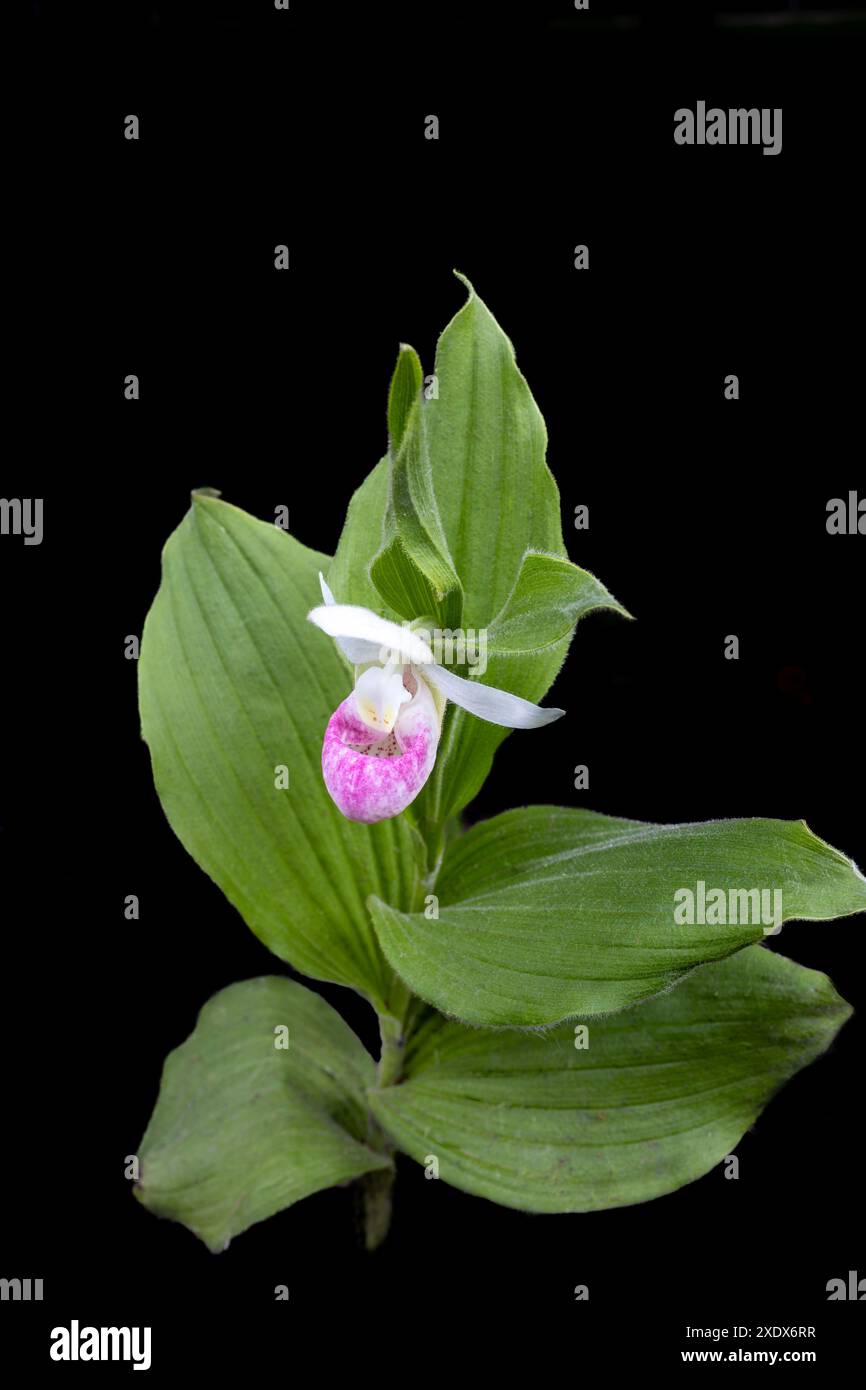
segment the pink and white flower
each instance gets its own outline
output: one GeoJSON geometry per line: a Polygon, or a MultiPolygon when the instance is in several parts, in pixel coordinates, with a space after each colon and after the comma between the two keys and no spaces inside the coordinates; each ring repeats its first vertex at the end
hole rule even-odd
{"type": "Polygon", "coordinates": [[[510,728],[536,728],[562,717],[563,710],[538,706],[518,696],[460,676],[435,662],[432,650],[422,634],[388,620],[361,606],[338,604],[320,574],[324,605],[312,609],[307,618],[335,640],[356,671],[355,687],[330,718],[325,732],[322,760],[324,781],[333,800],[347,819],[371,824],[397,815],[412,802],[424,786],[434,766],[446,702],[451,700],[477,717],[510,728]]]}

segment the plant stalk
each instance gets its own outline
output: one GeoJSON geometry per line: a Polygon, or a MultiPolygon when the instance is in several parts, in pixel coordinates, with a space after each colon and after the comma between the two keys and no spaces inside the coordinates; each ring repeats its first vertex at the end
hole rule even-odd
{"type": "MultiPolygon", "coordinates": [[[[360,1205],[365,1248],[369,1251],[375,1250],[384,1240],[389,1230],[392,1212],[395,1171],[393,1166],[364,1175],[360,1184],[360,1205]]],[[[382,1088],[397,1084],[401,1077],[406,1045],[402,1019],[383,1014],[379,1016],[381,1043],[381,1049],[377,1072],[377,1087],[382,1088]]],[[[371,1115],[371,1143],[377,1150],[393,1158],[393,1147],[371,1115]]],[[[406,1005],[411,996],[406,990],[406,1005]]]]}

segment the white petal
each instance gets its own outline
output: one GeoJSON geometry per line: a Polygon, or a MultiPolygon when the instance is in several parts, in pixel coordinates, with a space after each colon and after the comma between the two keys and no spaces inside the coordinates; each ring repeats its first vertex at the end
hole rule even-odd
{"type": "Polygon", "coordinates": [[[423,669],[424,677],[448,699],[481,719],[509,728],[526,729],[544,726],[563,716],[566,711],[556,708],[543,708],[523,698],[472,679],[463,678],[435,663],[423,669]]]}
{"type": "Polygon", "coordinates": [[[355,648],[363,644],[367,653],[364,657],[352,656],[357,664],[366,661],[386,661],[390,658],[423,666],[432,662],[432,652],[427,643],[414,632],[359,606],[339,604],[327,605],[312,609],[307,618],[332,637],[339,640],[344,651],[343,640],[350,639],[355,648]]]}

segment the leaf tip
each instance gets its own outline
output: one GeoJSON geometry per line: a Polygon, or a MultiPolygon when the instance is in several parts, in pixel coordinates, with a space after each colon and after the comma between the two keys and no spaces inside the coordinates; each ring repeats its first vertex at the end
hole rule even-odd
{"type": "Polygon", "coordinates": [[[599,606],[609,611],[615,612],[619,616],[629,621],[633,622],[637,621],[636,617],[621,603],[608,593],[608,600],[599,606]]]}
{"type": "Polygon", "coordinates": [[[857,892],[862,906],[849,908],[847,915],[866,910],[866,876],[854,860],[843,852],[831,845],[814,831],[808,823],[802,816],[797,822],[814,841],[834,856],[852,871],[854,877],[857,882],[857,892]]]}
{"type": "Polygon", "coordinates": [[[464,285],[468,292],[468,296],[467,303],[477,296],[472,284],[466,275],[457,269],[453,267],[453,273],[458,280],[464,285]]]}

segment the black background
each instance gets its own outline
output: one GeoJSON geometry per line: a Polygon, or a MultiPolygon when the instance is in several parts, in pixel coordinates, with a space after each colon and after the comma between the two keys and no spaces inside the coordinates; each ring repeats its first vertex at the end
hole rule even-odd
{"type": "MultiPolygon", "coordinates": [[[[739,1144],[739,1182],[717,1169],[684,1190],[640,1207],[582,1216],[528,1217],[454,1191],[402,1159],[391,1238],[373,1258],[359,1250],[349,1192],[325,1192],[240,1236],[220,1257],[135,1203],[122,1172],[151,1115],[164,1055],[187,1036],[205,999],[231,981],[281,969],[173,837],[154,794],[124,639],[139,630],[159,581],[159,550],[201,484],[265,519],[285,503],[299,539],[332,552],[351,493],[385,450],[385,394],[399,341],[412,342],[430,371],[437,334],[464,300],[451,268],[465,272],[507,330],[547,423],[570,557],[600,577],[639,620],[585,619],[552,697],[569,715],[540,736],[512,735],[468,819],[527,802],[553,802],[661,822],[744,815],[804,817],[819,836],[863,862],[862,537],[826,534],[827,500],[866,486],[862,460],[862,239],[856,211],[862,170],[862,44],[829,31],[808,40],[713,30],[704,11],[626,31],[582,33],[570,7],[463,14],[448,4],[408,19],[402,7],[294,7],[288,16],[252,4],[240,23],[231,5],[184,13],[153,5],[77,18],[44,4],[23,50],[10,171],[21,176],[8,278],[26,297],[9,384],[22,433],[4,468],[3,496],[45,496],[44,544],[2,537],[7,719],[3,747],[5,932],[3,1274],[45,1278],[44,1305],[2,1305],[4,1346],[46,1366],[49,1327],[72,1319],[154,1326],[154,1371],[210,1369],[255,1358],[291,1374],[293,1349],[308,1342],[329,1359],[359,1343],[383,1374],[406,1330],[452,1369],[447,1328],[471,1317],[478,1351],[519,1341],[540,1349],[565,1333],[577,1372],[593,1347],[617,1365],[678,1365],[686,1325],[815,1324],[821,1370],[850,1353],[860,1308],[826,1301],[826,1280],[865,1266],[859,1121],[864,1056],[862,920],[789,925],[771,947],[828,974],[857,1013],[826,1056],[789,1084],[739,1144]],[[697,103],[784,107],[784,152],[674,146],[673,111],[697,103]],[[141,376],[141,401],[122,399],[126,373],[141,376]],[[291,271],[273,270],[273,246],[290,245],[291,271]],[[123,117],[140,115],[141,141],[123,140],[123,117]],[[590,272],[573,270],[575,244],[589,244],[590,272]],[[589,764],[590,791],[573,791],[575,764],[589,764]],[[126,894],[140,895],[141,921],[123,920],[126,894]],[[739,374],[741,400],[723,400],[727,373],[739,374]],[[426,114],[440,116],[440,141],[423,139],[426,114]],[[590,507],[589,532],[571,526],[575,505],[590,507]],[[726,635],[739,635],[740,660],[723,659],[726,635]]],[[[374,1049],[372,1014],[348,990],[316,985],[374,1049]]]]}

